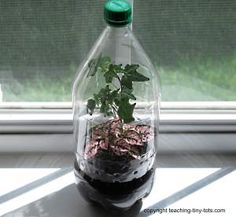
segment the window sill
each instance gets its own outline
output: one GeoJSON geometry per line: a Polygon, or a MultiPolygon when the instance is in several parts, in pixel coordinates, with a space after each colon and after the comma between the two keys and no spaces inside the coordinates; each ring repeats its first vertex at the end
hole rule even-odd
{"type": "MultiPolygon", "coordinates": [[[[178,151],[185,152],[201,153],[212,152],[228,153],[236,152],[236,148],[235,144],[236,138],[236,102],[209,103],[199,102],[184,103],[164,102],[161,107],[160,124],[159,152],[170,153],[178,151]]],[[[0,152],[71,152],[74,150],[72,130],[72,116],[71,103],[34,103],[18,104],[14,103],[10,104],[1,104],[0,121],[0,152]]]]}

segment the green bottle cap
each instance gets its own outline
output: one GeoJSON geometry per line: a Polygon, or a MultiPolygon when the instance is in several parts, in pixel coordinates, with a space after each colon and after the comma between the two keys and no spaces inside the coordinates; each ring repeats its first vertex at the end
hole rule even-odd
{"type": "Polygon", "coordinates": [[[113,26],[124,26],[132,22],[132,9],[130,3],[125,0],[110,0],[106,2],[104,8],[104,18],[107,23],[113,26]]]}

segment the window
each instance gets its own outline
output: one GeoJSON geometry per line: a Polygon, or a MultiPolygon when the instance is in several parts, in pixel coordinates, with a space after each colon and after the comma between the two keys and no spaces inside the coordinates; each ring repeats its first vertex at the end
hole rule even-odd
{"type": "MultiPolygon", "coordinates": [[[[0,150],[9,151],[31,150],[36,151],[65,151],[72,150],[73,144],[71,136],[72,128],[71,103],[71,89],[76,70],[79,65],[104,27],[102,1],[92,0],[88,1],[76,0],[40,0],[36,1],[26,0],[0,0],[0,7],[0,137],[0,150]],[[23,145],[19,147],[19,141],[23,141],[23,145]]],[[[236,17],[235,9],[236,5],[235,0],[213,0],[209,1],[201,0],[180,0],[176,1],[166,0],[152,0],[140,1],[136,0],[134,4],[134,16],[133,29],[160,73],[162,84],[162,102],[161,127],[162,137],[160,141],[165,150],[172,145],[176,148],[191,143],[189,147],[205,148],[208,143],[208,150],[235,149],[236,97],[236,17]],[[212,137],[216,132],[225,134],[212,137]]]]}
{"type": "MultiPolygon", "coordinates": [[[[235,10],[236,2],[232,0],[225,1],[221,0],[204,1],[184,0],[172,1],[160,0],[134,1],[134,20],[133,29],[147,51],[155,65],[160,71],[162,83],[162,93],[163,101],[236,101],[236,15],[235,10]]],[[[34,1],[26,0],[20,1],[14,0],[10,1],[4,0],[0,2],[0,82],[3,95],[3,101],[7,102],[26,101],[71,101],[71,88],[76,69],[104,27],[102,1],[93,0],[89,1],[67,0],[58,1],[54,0],[44,0],[34,1]]]]}
{"type": "Polygon", "coordinates": [[[90,47],[103,28],[102,11],[102,2],[94,1],[88,1],[66,0],[59,1],[53,0],[52,1],[44,0],[36,1],[24,0],[20,2],[16,0],[8,1],[0,1],[0,24],[1,28],[0,37],[0,80],[3,96],[3,101],[9,102],[24,101],[30,102],[47,101],[71,101],[71,88],[76,69],[81,61],[86,55],[90,47]]]}

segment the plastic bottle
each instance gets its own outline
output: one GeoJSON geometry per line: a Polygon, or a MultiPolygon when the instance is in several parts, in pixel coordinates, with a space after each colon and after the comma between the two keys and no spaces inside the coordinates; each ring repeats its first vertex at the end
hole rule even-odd
{"type": "Polygon", "coordinates": [[[150,193],[153,181],[157,153],[160,91],[159,90],[159,77],[157,72],[147,55],[130,29],[130,25],[132,21],[132,9],[129,3],[124,0],[110,0],[105,3],[104,10],[104,18],[107,25],[84,61],[79,68],[73,87],[74,136],[76,145],[74,170],[76,178],[76,182],[79,190],[86,199],[97,202],[104,206],[105,208],[128,209],[150,193]]]}

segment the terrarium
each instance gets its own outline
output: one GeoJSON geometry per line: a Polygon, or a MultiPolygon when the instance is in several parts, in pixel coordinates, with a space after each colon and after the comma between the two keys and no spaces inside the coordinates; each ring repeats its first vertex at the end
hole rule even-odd
{"type": "Polygon", "coordinates": [[[75,174],[79,190],[86,198],[92,201],[96,201],[107,207],[120,208],[125,209],[131,207],[137,201],[148,195],[151,189],[155,168],[155,164],[157,152],[158,134],[159,112],[159,102],[160,98],[158,74],[148,57],[130,29],[130,25],[132,20],[132,9],[129,3],[124,0],[110,0],[105,3],[104,10],[104,18],[107,25],[84,61],[79,68],[73,87],[74,136],[75,136],[76,147],[75,174]]]}

